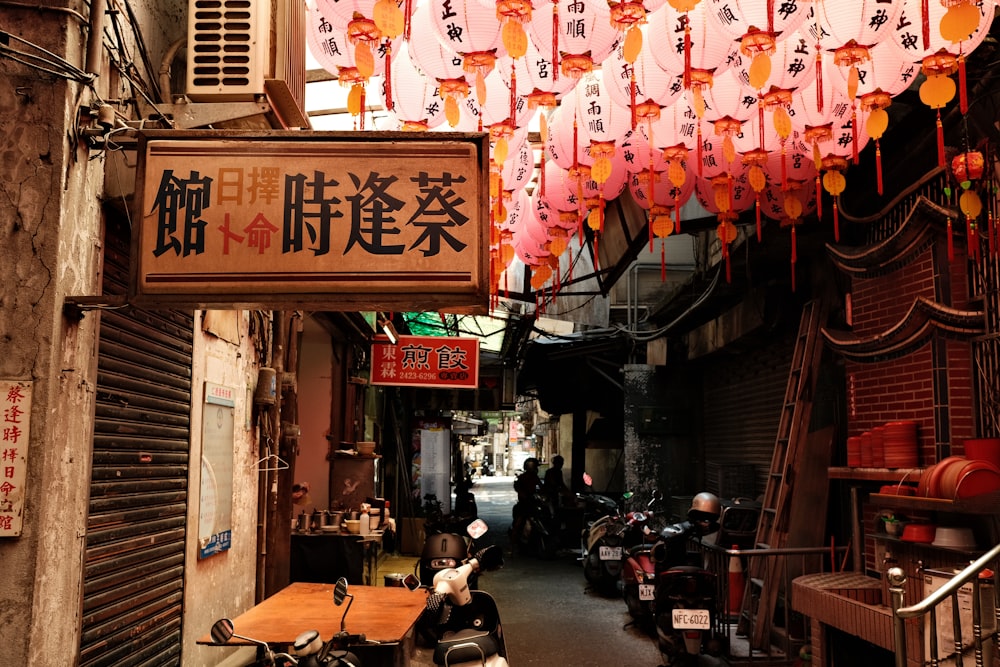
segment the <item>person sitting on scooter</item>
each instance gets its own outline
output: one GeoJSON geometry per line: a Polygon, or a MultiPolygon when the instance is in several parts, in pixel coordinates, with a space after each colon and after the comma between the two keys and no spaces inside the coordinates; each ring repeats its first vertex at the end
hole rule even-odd
{"type": "Polygon", "coordinates": [[[538,474],[538,458],[530,457],[523,463],[523,472],[517,476],[514,482],[514,487],[517,492],[518,500],[513,509],[513,516],[512,531],[514,535],[518,534],[526,518],[532,511],[535,495],[541,487],[541,480],[538,474]]]}
{"type": "Polygon", "coordinates": [[[674,565],[685,564],[687,560],[687,542],[689,537],[694,536],[701,537],[718,531],[722,507],[719,498],[712,493],[702,492],[694,496],[687,514],[689,520],[668,526],[661,531],[659,541],[653,548],[653,558],[659,562],[674,565]]]}

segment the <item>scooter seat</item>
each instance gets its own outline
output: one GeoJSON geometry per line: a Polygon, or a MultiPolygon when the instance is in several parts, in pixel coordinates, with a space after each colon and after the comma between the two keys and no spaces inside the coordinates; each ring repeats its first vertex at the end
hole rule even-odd
{"type": "Polygon", "coordinates": [[[470,629],[464,629],[456,632],[439,641],[435,647],[433,659],[436,665],[451,665],[473,661],[480,662],[498,653],[499,649],[498,643],[491,633],[470,629]]]}

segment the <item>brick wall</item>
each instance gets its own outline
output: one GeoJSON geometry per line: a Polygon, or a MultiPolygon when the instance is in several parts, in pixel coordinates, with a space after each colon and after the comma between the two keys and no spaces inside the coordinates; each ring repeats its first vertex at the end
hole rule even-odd
{"type": "MultiPolygon", "coordinates": [[[[936,462],[941,454],[938,444],[948,445],[951,440],[972,437],[974,432],[971,347],[968,342],[945,340],[944,345],[946,395],[935,397],[934,354],[930,343],[901,358],[875,363],[847,362],[845,369],[847,380],[854,393],[853,409],[848,413],[848,435],[857,435],[890,421],[906,420],[917,422],[919,455],[918,464],[924,466],[936,462]],[[943,443],[935,442],[936,404],[947,405],[947,424],[943,424],[946,435],[943,443]]],[[[965,257],[957,252],[953,263],[935,261],[933,249],[927,249],[908,265],[883,276],[854,280],[852,286],[853,330],[859,337],[868,337],[884,333],[902,321],[918,296],[945,303],[959,309],[968,308],[968,282],[965,257]],[[936,266],[941,265],[941,270],[948,273],[936,277],[936,266]],[[940,294],[948,285],[950,294],[940,294]]]]}

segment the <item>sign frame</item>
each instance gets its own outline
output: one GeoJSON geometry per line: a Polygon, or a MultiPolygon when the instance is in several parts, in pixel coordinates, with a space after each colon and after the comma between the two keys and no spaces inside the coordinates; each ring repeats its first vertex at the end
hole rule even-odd
{"type": "MultiPolygon", "coordinates": [[[[134,305],[163,308],[361,311],[431,310],[472,314],[489,312],[489,133],[448,133],[198,130],[151,130],[139,132],[135,192],[132,204],[134,230],[128,301],[134,305]],[[242,199],[253,196],[259,207],[270,206],[271,227],[283,232],[276,253],[256,262],[244,248],[222,252],[219,233],[231,238],[230,217],[240,217],[236,231],[245,232],[254,209],[242,199]],[[255,166],[254,179],[265,169],[281,172],[283,184],[271,186],[271,199],[288,196],[289,178],[303,191],[311,186],[312,199],[261,203],[256,194],[241,194],[244,183],[229,185],[225,179],[249,177],[255,166]],[[288,251],[288,221],[308,206],[323,206],[330,247],[302,247],[318,243],[313,233],[320,223],[310,218],[311,228],[294,240],[300,244],[288,251]],[[370,215],[378,215],[391,230],[395,252],[358,242],[360,225],[370,225],[370,215]],[[397,188],[395,219],[389,219],[383,199],[376,214],[361,208],[361,193],[368,186],[385,196],[389,187],[397,188]],[[458,215],[447,219],[449,225],[408,225],[408,220],[445,219],[439,209],[446,193],[452,193],[458,215]],[[166,215],[179,216],[184,203],[196,201],[217,207],[202,218],[193,203],[187,207],[184,230],[166,215]],[[195,254],[185,234],[197,234],[200,228],[214,247],[194,246],[195,254]],[[208,174],[215,174],[216,189],[201,196],[195,186],[209,180],[208,174]],[[162,193],[168,181],[183,182],[191,191],[172,186],[169,197],[162,193]],[[442,240],[433,248],[426,239],[432,226],[442,240]],[[232,200],[222,200],[225,187],[232,200]]],[[[373,207],[374,194],[363,204],[373,207]]]]}
{"type": "Polygon", "coordinates": [[[400,335],[394,345],[385,335],[375,335],[372,340],[371,351],[371,375],[369,383],[373,386],[398,386],[453,389],[478,389],[480,366],[480,340],[474,337],[422,336],[400,335]]]}

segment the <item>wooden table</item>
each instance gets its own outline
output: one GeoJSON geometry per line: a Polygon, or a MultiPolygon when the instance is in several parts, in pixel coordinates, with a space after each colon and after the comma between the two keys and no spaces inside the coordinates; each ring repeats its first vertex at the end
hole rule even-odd
{"type": "MultiPolygon", "coordinates": [[[[325,641],[341,630],[341,620],[348,601],[338,608],[333,601],[333,584],[297,582],[292,584],[233,619],[236,634],[247,636],[276,646],[291,646],[298,635],[307,630],[316,629],[325,641]]],[[[395,587],[351,586],[348,593],[355,596],[346,619],[346,630],[352,634],[363,633],[367,639],[383,643],[381,647],[373,645],[364,652],[369,653],[377,649],[384,654],[387,649],[392,652],[391,663],[395,665],[407,665],[413,648],[413,626],[425,607],[426,593],[395,587]]],[[[197,640],[197,644],[213,644],[210,633],[197,640]]],[[[243,640],[232,638],[228,645],[253,645],[243,640]]],[[[369,662],[359,654],[363,651],[352,649],[368,666],[369,662]]],[[[383,665],[387,660],[377,660],[383,665]]]]}

